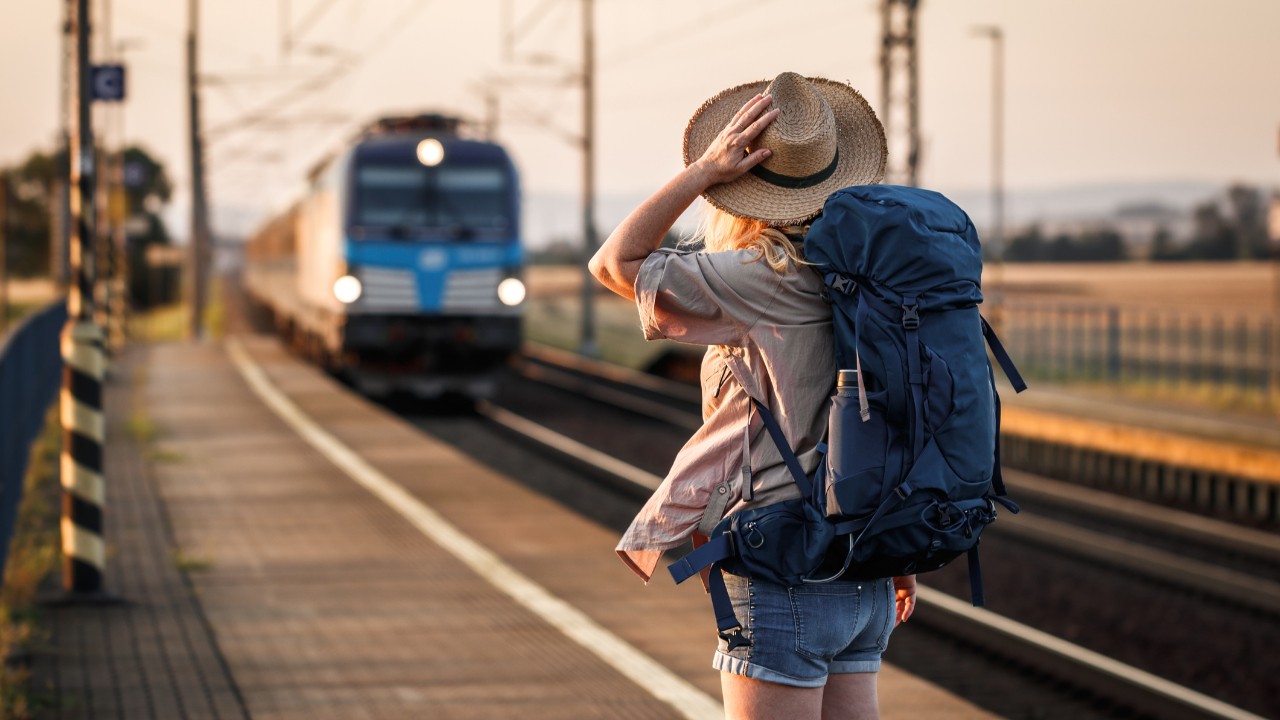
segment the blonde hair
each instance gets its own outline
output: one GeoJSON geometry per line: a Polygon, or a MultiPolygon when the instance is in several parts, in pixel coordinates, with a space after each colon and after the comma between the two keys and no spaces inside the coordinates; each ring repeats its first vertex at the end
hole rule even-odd
{"type": "MultiPolygon", "coordinates": [[[[805,259],[801,250],[783,230],[756,219],[735,216],[708,204],[704,210],[691,244],[700,244],[706,252],[716,252],[743,249],[752,250],[775,271],[780,273],[787,272],[802,264],[809,264],[805,259]]],[[[807,228],[792,228],[799,232],[807,228]]]]}

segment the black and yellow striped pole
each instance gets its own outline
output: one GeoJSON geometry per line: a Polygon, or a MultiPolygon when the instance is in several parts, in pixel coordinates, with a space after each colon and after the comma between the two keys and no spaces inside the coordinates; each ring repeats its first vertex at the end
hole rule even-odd
{"type": "Polygon", "coordinates": [[[64,561],[63,587],[72,596],[102,595],[105,554],[103,527],[105,419],[102,406],[104,361],[102,332],[94,322],[94,183],[95,161],[90,113],[91,91],[89,84],[89,0],[75,0],[74,25],[76,36],[75,82],[72,103],[76,132],[72,134],[70,198],[71,232],[69,254],[72,275],[68,298],[68,321],[61,338],[64,373],[60,402],[63,442],[61,461],[62,504],[61,526],[64,561]]]}

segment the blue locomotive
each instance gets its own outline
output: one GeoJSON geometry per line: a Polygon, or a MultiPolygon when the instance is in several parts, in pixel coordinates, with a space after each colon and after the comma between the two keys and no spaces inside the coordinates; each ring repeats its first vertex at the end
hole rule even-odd
{"type": "Polygon", "coordinates": [[[251,301],[270,315],[278,332],[301,354],[350,379],[359,390],[376,395],[402,390],[426,397],[457,393],[477,398],[493,395],[498,369],[519,349],[525,289],[521,277],[519,176],[508,154],[499,144],[460,137],[458,119],[435,114],[383,119],[371,124],[346,148],[319,164],[309,175],[306,196],[262,228],[247,242],[243,284],[251,301]]]}

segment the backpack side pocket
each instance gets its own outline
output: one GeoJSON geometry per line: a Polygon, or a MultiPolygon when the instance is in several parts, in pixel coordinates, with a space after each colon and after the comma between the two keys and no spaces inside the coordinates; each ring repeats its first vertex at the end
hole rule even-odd
{"type": "Polygon", "coordinates": [[[828,516],[858,517],[872,513],[879,504],[888,444],[888,432],[884,414],[885,390],[867,393],[870,418],[865,422],[861,419],[857,387],[846,386],[840,388],[832,399],[828,431],[828,483],[826,489],[826,508],[828,516]]]}

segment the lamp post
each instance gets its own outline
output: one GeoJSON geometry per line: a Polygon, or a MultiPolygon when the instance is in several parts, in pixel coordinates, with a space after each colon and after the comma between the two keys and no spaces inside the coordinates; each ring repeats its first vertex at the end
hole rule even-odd
{"type": "Polygon", "coordinates": [[[1270,394],[1272,406],[1276,414],[1280,416],[1280,193],[1273,193],[1269,206],[1268,221],[1268,232],[1270,243],[1270,252],[1273,269],[1273,308],[1270,331],[1271,340],[1270,357],[1271,367],[1267,369],[1270,376],[1270,394]]]}
{"type": "Polygon", "coordinates": [[[582,198],[583,212],[583,256],[581,264],[583,274],[580,354],[589,357],[599,357],[595,328],[595,307],[594,298],[596,283],[586,265],[597,250],[594,197],[595,189],[594,156],[595,138],[595,86],[594,11],[594,0],[582,0],[583,44],[582,94],[583,100],[583,121],[582,144],[583,174],[582,198]]]}
{"type": "Polygon", "coordinates": [[[1003,150],[1003,72],[1004,38],[1002,29],[994,24],[974,27],[974,34],[991,38],[993,51],[992,74],[992,185],[993,235],[991,243],[992,270],[991,277],[992,325],[1001,329],[1001,311],[1002,299],[999,292],[1005,246],[1004,219],[1003,150]]]}

